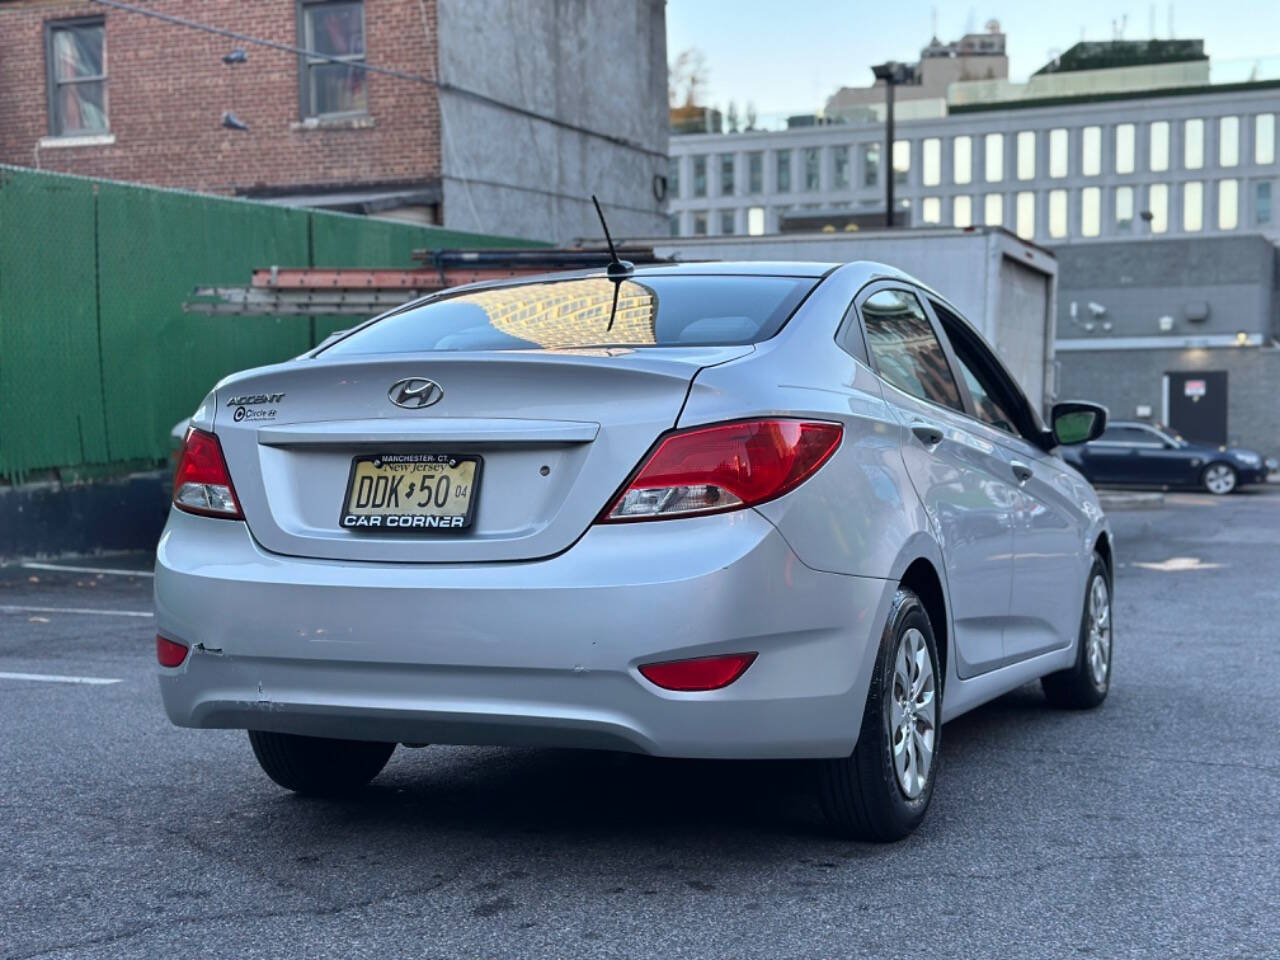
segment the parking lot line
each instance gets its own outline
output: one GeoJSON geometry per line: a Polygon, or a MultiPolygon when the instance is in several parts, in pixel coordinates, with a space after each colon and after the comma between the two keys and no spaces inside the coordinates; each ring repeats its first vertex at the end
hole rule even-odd
{"type": "Polygon", "coordinates": [[[90,685],[108,685],[123,682],[119,679],[113,678],[79,677],[75,676],[0,672],[0,679],[24,680],[38,682],[45,682],[90,685]]]}
{"type": "Polygon", "coordinates": [[[141,618],[153,618],[153,613],[149,611],[139,611],[60,607],[7,605],[0,605],[0,613],[12,614],[33,613],[55,613],[95,616],[117,616],[141,618]]]}
{"type": "Polygon", "coordinates": [[[119,576],[128,576],[154,578],[154,572],[146,570],[134,570],[119,568],[102,568],[56,564],[41,562],[28,561],[20,564],[25,569],[60,572],[99,574],[119,576]]]}

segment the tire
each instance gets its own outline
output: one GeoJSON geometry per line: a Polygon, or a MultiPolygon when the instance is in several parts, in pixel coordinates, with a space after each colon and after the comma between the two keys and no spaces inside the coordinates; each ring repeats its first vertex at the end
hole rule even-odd
{"type": "Polygon", "coordinates": [[[1107,566],[1101,557],[1095,554],[1093,563],[1086,585],[1076,663],[1070,668],[1047,675],[1040,680],[1048,701],[1056,707],[1067,709],[1091,709],[1100,705],[1107,696],[1112,675],[1113,646],[1112,583],[1107,566]],[[1098,616],[1103,618],[1099,625],[1098,616]]]}
{"type": "Polygon", "coordinates": [[[1226,495],[1235,491],[1238,486],[1238,475],[1236,469],[1228,463],[1216,461],[1209,464],[1202,473],[1201,480],[1202,486],[1209,492],[1215,495],[1226,495]]]}
{"type": "Polygon", "coordinates": [[[248,735],[255,755],[264,772],[279,786],[303,795],[327,797],[349,795],[367,785],[385,766],[395,748],[395,743],[353,741],[249,730],[248,735]]]}
{"type": "Polygon", "coordinates": [[[824,814],[836,833],[847,838],[877,842],[892,842],[908,836],[923,820],[931,798],[939,762],[942,677],[934,635],[928,615],[916,593],[902,587],[896,593],[880,643],[857,742],[850,757],[819,762],[819,797],[824,814]],[[919,686],[914,712],[903,710],[895,694],[901,690],[904,666],[912,683],[919,686]],[[917,655],[913,666],[898,655],[914,648],[917,655]],[[901,723],[913,716],[917,719],[904,738],[901,723]],[[915,778],[911,778],[908,752],[915,757],[915,778]],[[895,744],[911,744],[911,750],[895,749],[895,744]]]}

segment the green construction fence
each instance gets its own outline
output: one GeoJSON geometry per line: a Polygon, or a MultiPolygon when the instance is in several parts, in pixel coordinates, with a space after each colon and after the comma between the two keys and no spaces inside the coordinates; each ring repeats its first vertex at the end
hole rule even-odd
{"type": "Polygon", "coordinates": [[[544,246],[536,242],[57,174],[0,165],[0,479],[20,483],[30,472],[70,469],[101,473],[167,457],[171,426],[192,411],[216,380],[233,371],[297,356],[333,329],[351,325],[352,318],[209,316],[183,312],[195,286],[246,286],[255,267],[410,267],[414,250],[544,246]]]}

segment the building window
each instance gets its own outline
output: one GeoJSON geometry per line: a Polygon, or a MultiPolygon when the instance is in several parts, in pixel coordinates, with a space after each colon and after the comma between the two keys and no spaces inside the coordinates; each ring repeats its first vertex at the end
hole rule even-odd
{"type": "Polygon", "coordinates": [[[996,193],[986,194],[984,201],[984,223],[988,226],[1003,226],[1003,214],[1004,198],[1002,194],[996,193]]]}
{"type": "Polygon", "coordinates": [[[677,237],[680,235],[680,216],[679,212],[674,212],[669,215],[669,228],[670,236],[677,237]]]}
{"type": "Polygon", "coordinates": [[[1003,164],[1004,154],[1004,138],[1002,133],[992,133],[985,136],[985,156],[984,173],[985,181],[989,183],[1001,182],[1004,178],[1003,164]]]}
{"type": "Polygon", "coordinates": [[[1016,175],[1018,180],[1023,181],[1034,179],[1036,171],[1036,135],[1034,131],[1020,131],[1016,137],[1016,175]]]}
{"type": "Polygon", "coordinates": [[[1120,174],[1132,174],[1135,169],[1135,125],[1130,123],[1116,125],[1115,132],[1115,173],[1120,174]]]}
{"type": "Polygon", "coordinates": [[[1255,163],[1259,165],[1269,165],[1275,162],[1275,114],[1260,114],[1255,117],[1255,138],[1254,142],[1255,163]]]}
{"type": "Polygon", "coordinates": [[[680,196],[680,177],[681,157],[672,157],[668,166],[668,196],[677,200],[680,196]]]}
{"type": "Polygon", "coordinates": [[[720,216],[719,231],[721,235],[732,235],[736,232],[735,225],[735,211],[731,209],[720,211],[720,216]]]}
{"type": "Polygon", "coordinates": [[[707,159],[705,155],[692,156],[693,180],[693,197],[705,197],[707,193],[707,159]]]}
{"type": "Polygon", "coordinates": [[[1238,225],[1238,181],[1234,179],[1226,179],[1219,182],[1218,187],[1218,211],[1217,222],[1219,230],[1227,231],[1236,229],[1238,225]]]}
{"type": "Polygon", "coordinates": [[[879,144],[868,144],[863,146],[863,186],[868,187],[878,186],[879,182],[880,154],[881,150],[879,144]]]}
{"type": "Polygon", "coordinates": [[[1134,188],[1130,186],[1122,186],[1115,189],[1115,224],[1118,231],[1131,231],[1134,214],[1134,188]]]}
{"type": "Polygon", "coordinates": [[[756,236],[765,234],[765,208],[756,206],[748,208],[747,213],[747,235],[756,236]]]}
{"type": "Polygon", "coordinates": [[[759,151],[748,153],[748,194],[760,194],[763,190],[763,153],[759,151]]]}
{"type": "Polygon", "coordinates": [[[1255,222],[1259,225],[1269,224],[1272,219],[1271,206],[1272,186],[1270,182],[1257,182],[1255,186],[1255,199],[1254,210],[1255,222]]]}
{"type": "Polygon", "coordinates": [[[907,140],[894,140],[892,161],[895,185],[908,185],[911,160],[911,142],[907,140]]]}
{"type": "Polygon", "coordinates": [[[922,186],[938,186],[941,182],[941,139],[936,138],[927,138],[922,141],[922,155],[921,168],[922,186]]]}
{"type": "Polygon", "coordinates": [[[846,189],[850,186],[849,163],[849,146],[839,146],[834,148],[832,154],[833,164],[834,189],[846,189]]]}
{"type": "Polygon", "coordinates": [[[972,226],[972,199],[968,196],[958,196],[953,198],[953,225],[958,228],[966,228],[972,226]]]}
{"type": "Polygon", "coordinates": [[[790,193],[792,188],[791,153],[790,149],[776,150],[776,190],[780,193],[790,193]]]}
{"type": "Polygon", "coordinates": [[[1197,232],[1203,228],[1203,182],[1191,181],[1183,184],[1183,230],[1187,232],[1197,232]]]}
{"type": "Polygon", "coordinates": [[[1154,234],[1162,234],[1168,231],[1168,186],[1164,184],[1154,184],[1148,187],[1148,208],[1146,212],[1150,214],[1150,232],[1154,234]]]}
{"type": "Polygon", "coordinates": [[[1087,187],[1081,191],[1081,235],[1085,237],[1098,237],[1101,231],[1101,189],[1097,187],[1087,187]]]}
{"type": "Polygon", "coordinates": [[[818,147],[811,147],[803,149],[804,189],[807,192],[814,192],[820,190],[820,152],[818,147]]]}
{"type": "Polygon", "coordinates": [[[1153,172],[1160,172],[1169,170],[1169,121],[1156,121],[1151,124],[1149,130],[1149,169],[1153,172]]]}
{"type": "Polygon", "coordinates": [[[1190,170],[1203,168],[1204,162],[1204,120],[1199,118],[1186,120],[1184,124],[1184,168],[1190,170]]]}
{"type": "Polygon", "coordinates": [[[732,196],[735,191],[735,155],[726,153],[720,155],[719,161],[720,179],[720,195],[725,196],[732,196]]]}
{"type": "Polygon", "coordinates": [[[1062,178],[1068,176],[1069,166],[1069,146],[1068,131],[1064,128],[1056,128],[1049,131],[1049,175],[1053,178],[1062,178]]]}
{"type": "Polygon", "coordinates": [[[921,202],[921,222],[927,224],[941,224],[941,202],[939,197],[924,197],[921,202]]]}
{"type": "Polygon", "coordinates": [[[972,139],[968,135],[955,137],[953,141],[953,183],[958,184],[969,184],[972,179],[972,139]]]}
{"type": "Polygon", "coordinates": [[[1097,176],[1101,173],[1102,161],[1101,134],[1101,126],[1087,126],[1082,129],[1081,152],[1081,172],[1084,177],[1097,176]]]}
{"type": "Polygon", "coordinates": [[[708,233],[708,214],[704,211],[697,211],[692,214],[693,224],[693,235],[698,236],[706,236],[708,233]]]}
{"type": "Polygon", "coordinates": [[[313,117],[367,113],[367,75],[363,66],[365,55],[364,11],[362,0],[326,0],[319,2],[299,1],[301,45],[308,50],[323,54],[325,58],[300,56],[302,74],[301,95],[303,117],[313,117]]]}
{"type": "Polygon", "coordinates": [[[1017,193],[1015,202],[1016,226],[1016,234],[1026,240],[1034,240],[1035,232],[1035,211],[1036,197],[1035,193],[1027,191],[1017,193]]]}
{"type": "Polygon", "coordinates": [[[1240,154],[1239,147],[1239,117],[1235,116],[1220,117],[1219,124],[1219,165],[1223,167],[1236,167],[1239,163],[1240,154]]]}
{"type": "Polygon", "coordinates": [[[1063,189],[1056,189],[1049,192],[1048,225],[1049,236],[1056,239],[1066,237],[1068,232],[1068,202],[1067,191],[1063,189]]]}
{"type": "Polygon", "coordinates": [[[107,107],[107,84],[104,19],[97,18],[50,22],[46,26],[46,54],[50,131],[53,136],[89,135],[106,132],[108,128],[107,107]]]}

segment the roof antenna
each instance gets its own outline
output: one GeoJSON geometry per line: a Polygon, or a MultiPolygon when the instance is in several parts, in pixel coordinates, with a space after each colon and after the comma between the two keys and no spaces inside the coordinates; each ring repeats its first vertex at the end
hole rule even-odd
{"type": "Polygon", "coordinates": [[[606,275],[612,279],[620,280],[630,276],[634,273],[634,264],[630,262],[619,259],[600,205],[594,193],[592,199],[609,247],[610,260],[606,268],[606,275]]]}

